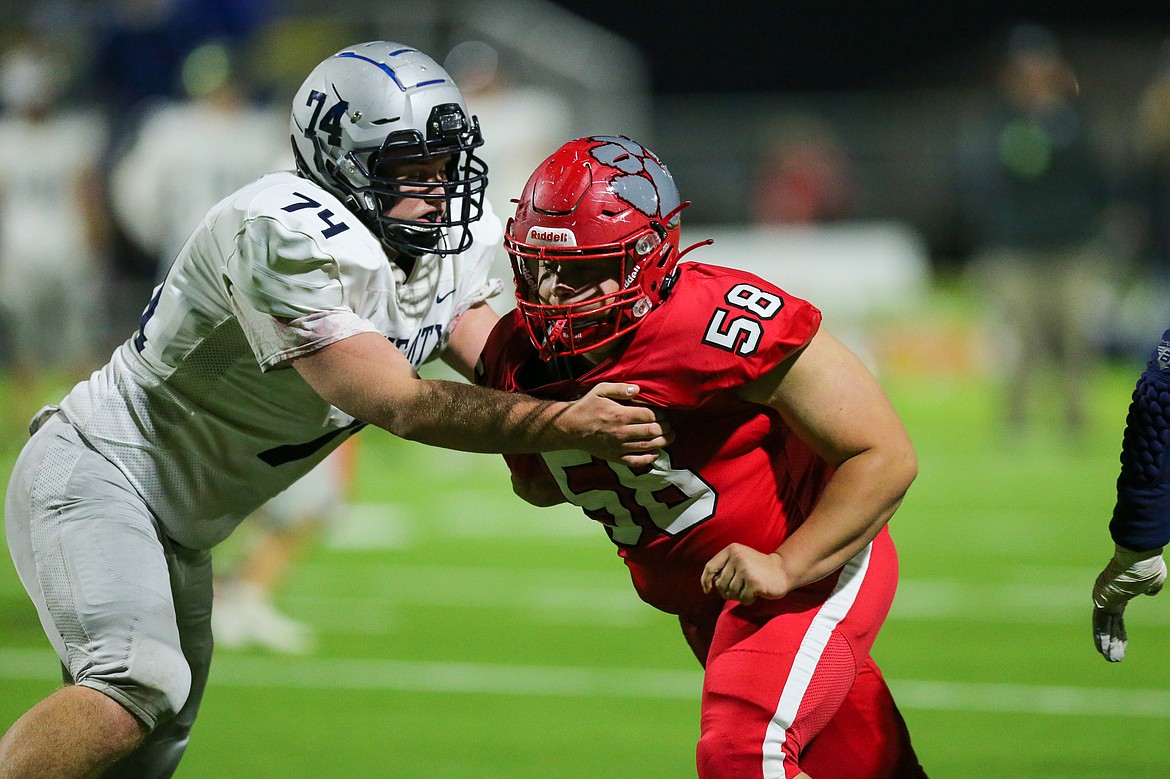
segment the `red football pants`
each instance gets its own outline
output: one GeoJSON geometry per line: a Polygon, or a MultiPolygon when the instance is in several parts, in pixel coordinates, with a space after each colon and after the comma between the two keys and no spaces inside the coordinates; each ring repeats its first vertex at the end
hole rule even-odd
{"type": "Polygon", "coordinates": [[[869,651],[893,600],[897,577],[897,558],[888,533],[883,530],[871,545],[842,568],[828,597],[800,590],[769,606],[770,617],[759,617],[759,611],[729,601],[716,620],[708,652],[702,653],[704,626],[682,624],[689,641],[706,663],[697,761],[699,779],[790,779],[803,771],[815,779],[895,779],[924,776],[914,754],[906,727],[869,651]]]}

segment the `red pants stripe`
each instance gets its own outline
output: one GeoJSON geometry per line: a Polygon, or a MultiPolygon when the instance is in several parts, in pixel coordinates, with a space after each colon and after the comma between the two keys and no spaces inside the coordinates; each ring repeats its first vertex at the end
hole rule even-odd
{"type": "Polygon", "coordinates": [[[718,617],[707,658],[702,707],[701,735],[697,750],[700,779],[790,779],[803,771],[815,779],[836,776],[858,779],[921,776],[903,721],[869,653],[892,602],[897,578],[897,557],[887,532],[883,531],[871,545],[842,568],[830,595],[800,590],[773,604],[768,616],[759,617],[759,611],[730,601],[718,617]]]}

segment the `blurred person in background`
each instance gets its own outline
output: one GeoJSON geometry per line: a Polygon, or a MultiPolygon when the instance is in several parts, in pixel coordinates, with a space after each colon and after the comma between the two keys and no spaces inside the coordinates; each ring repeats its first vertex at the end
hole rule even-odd
{"type": "MultiPolygon", "coordinates": [[[[1134,291],[1138,297],[1134,330],[1144,334],[1149,321],[1165,321],[1170,318],[1170,40],[1163,43],[1158,54],[1154,75],[1139,97],[1133,142],[1133,164],[1135,169],[1136,199],[1141,217],[1143,241],[1139,254],[1142,265],[1138,289],[1134,291]]],[[[1141,352],[1146,348],[1143,337],[1141,352]]]]}
{"type": "Polygon", "coordinates": [[[233,541],[243,546],[233,554],[222,546],[215,549],[214,600],[212,630],[217,649],[243,649],[255,647],[279,653],[301,655],[314,652],[318,642],[313,627],[282,612],[275,606],[275,599],[295,571],[298,564],[329,527],[340,521],[347,506],[357,439],[351,438],[309,472],[262,506],[245,521],[233,541]]]}
{"type": "Polygon", "coordinates": [[[753,222],[762,225],[791,225],[804,226],[841,221],[852,215],[856,188],[851,161],[847,152],[827,122],[813,115],[790,114],[778,118],[764,139],[764,150],[754,167],[755,175],[749,206],[753,222]]]}
{"type": "Polygon", "coordinates": [[[185,95],[184,70],[190,54],[204,44],[218,42],[235,49],[243,48],[270,20],[273,10],[271,0],[105,0],[95,25],[90,80],[96,96],[101,100],[111,125],[114,144],[120,143],[127,134],[133,132],[141,113],[156,100],[177,99],[185,95]]]}
{"type": "MultiPolygon", "coordinates": [[[[102,156],[101,177],[102,196],[108,204],[112,201],[110,177],[126,146],[136,138],[139,122],[155,103],[185,99],[184,68],[191,53],[206,43],[222,43],[237,51],[248,44],[272,17],[272,0],[104,0],[95,19],[87,88],[98,102],[110,129],[109,139],[102,156]]],[[[139,247],[138,240],[126,234],[119,219],[110,223],[109,303],[110,315],[114,320],[110,334],[106,334],[105,351],[116,347],[136,323],[141,312],[141,300],[149,295],[158,278],[156,255],[139,247]]],[[[230,145],[219,149],[230,155],[230,145]]]]}
{"type": "Polygon", "coordinates": [[[1170,375],[1170,330],[1166,330],[1136,385],[1129,408],[1121,447],[1121,469],[1116,488],[1116,502],[1109,528],[1115,547],[1113,557],[1093,584],[1092,599],[1094,604],[1092,623],[1095,647],[1107,661],[1119,663],[1125,656],[1128,638],[1124,620],[1124,611],[1129,601],[1140,594],[1155,595],[1163,588],[1168,573],[1162,551],[1170,539],[1170,375]]]}
{"type": "Polygon", "coordinates": [[[1041,399],[1058,397],[1064,430],[1076,440],[1084,428],[1086,382],[1096,349],[1091,334],[1100,328],[1100,294],[1110,292],[1107,279],[1114,269],[1102,243],[1108,193],[1102,163],[1079,111],[1077,80],[1050,30],[1032,24],[1013,28],[999,69],[998,98],[968,126],[959,146],[959,183],[965,218],[978,247],[968,267],[976,296],[993,311],[994,360],[1005,372],[1003,419],[1005,433],[1014,438],[1027,428],[1041,399]]]}
{"type": "Polygon", "coordinates": [[[626,383],[607,383],[574,401],[544,401],[456,382],[419,379],[418,366],[439,355],[467,379],[498,316],[484,302],[501,287],[487,272],[503,230],[483,197],[487,172],[475,153],[483,139],[455,84],[434,60],[412,47],[385,41],[349,46],[315,66],[293,98],[290,127],[297,169],[267,174],[220,201],[202,218],[143,312],[139,327],[103,368],[35,416],[9,482],[4,514],[6,537],[15,567],[63,667],[66,684],[24,713],[0,740],[0,777],[171,776],[185,751],[208,677],[212,648],[212,550],[249,515],[309,471],[358,430],[372,424],[410,440],[468,451],[521,452],[572,448],[639,467],[653,460],[670,435],[653,410],[629,404],[639,389],[626,383]]]}
{"type": "MultiPolygon", "coordinates": [[[[184,99],[151,101],[110,176],[110,199],[122,229],[156,264],[157,281],[163,279],[196,225],[216,202],[268,171],[294,167],[286,117],[271,107],[252,102],[242,71],[243,53],[218,40],[199,45],[186,57],[180,69],[184,99]]],[[[312,628],[279,612],[273,600],[305,552],[342,509],[348,469],[331,457],[260,509],[247,523],[248,537],[241,555],[216,554],[213,630],[218,647],[237,649],[256,646],[279,652],[303,654],[314,648],[312,628]]]]}
{"type": "Polygon", "coordinates": [[[252,101],[240,74],[242,54],[221,42],[208,42],[194,49],[186,58],[181,69],[184,98],[152,101],[114,164],[110,180],[110,198],[115,217],[128,236],[155,261],[157,280],[163,278],[196,224],[215,203],[269,170],[292,168],[293,161],[288,139],[287,118],[278,110],[252,101]]]}
{"type": "Polygon", "coordinates": [[[0,55],[0,247],[0,307],[5,318],[6,344],[19,397],[35,403],[40,378],[51,371],[56,379],[76,380],[96,367],[95,322],[100,313],[107,217],[100,193],[98,166],[106,134],[100,114],[65,101],[69,64],[49,42],[30,38],[0,55]]]}
{"type": "Polygon", "coordinates": [[[532,173],[504,234],[517,285],[517,309],[498,323],[484,349],[479,383],[548,398],[576,398],[595,385],[632,370],[640,376],[640,401],[664,410],[677,436],[650,467],[632,468],[575,450],[506,456],[516,494],[538,507],[570,502],[603,525],[625,562],[640,598],[662,611],[678,615],[683,634],[705,670],[697,761],[700,778],[800,777],[865,779],[923,777],[904,722],[870,651],[893,600],[897,579],[897,556],[886,525],[918,471],[908,433],[875,379],[856,357],[822,327],[820,311],[750,273],[680,259],[680,195],[669,172],[654,154],[630,138],[601,135],[565,143],[532,173]]]}
{"type": "MultiPolygon", "coordinates": [[[[513,200],[522,190],[532,170],[569,136],[571,109],[564,97],[553,90],[530,84],[521,84],[507,70],[498,49],[483,41],[469,40],[455,45],[445,59],[444,66],[464,91],[470,109],[491,132],[484,145],[482,155],[491,172],[492,185],[487,196],[497,214],[509,214],[513,209],[513,200]]],[[[511,272],[506,253],[500,248],[492,273],[502,278],[510,278],[511,272]]],[[[491,304],[501,314],[514,306],[514,295],[501,295],[492,299],[491,304]]]]}

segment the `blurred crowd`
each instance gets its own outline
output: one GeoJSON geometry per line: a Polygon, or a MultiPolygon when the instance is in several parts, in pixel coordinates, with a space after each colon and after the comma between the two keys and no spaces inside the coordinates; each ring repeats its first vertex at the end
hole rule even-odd
{"type": "MultiPolygon", "coordinates": [[[[61,25],[49,4],[0,36],[0,359],[12,381],[32,389],[43,374],[76,378],[85,374],[132,331],[154,284],[209,205],[262,172],[291,165],[282,75],[297,77],[326,50],[351,42],[316,25],[313,37],[297,31],[264,0],[116,0],[81,27],[61,25]]],[[[1125,311],[1166,312],[1170,286],[1170,51],[1148,67],[1148,85],[1134,109],[1123,165],[1102,159],[1102,142],[1082,114],[1079,81],[1056,35],[1040,26],[1022,25],[1005,32],[998,74],[986,84],[986,100],[952,140],[955,223],[971,251],[962,260],[965,277],[986,308],[1005,382],[1004,419],[1009,427],[1025,424],[1035,375],[1054,366],[1065,385],[1065,418],[1071,431],[1084,424],[1084,368],[1107,349],[1147,343],[1145,323],[1125,321],[1125,311]]],[[[824,116],[788,113],[758,131],[757,147],[737,150],[747,171],[745,224],[826,225],[854,219],[867,199],[867,214],[880,213],[880,189],[860,187],[862,161],[824,116]]],[[[452,47],[445,62],[485,127],[493,204],[505,216],[526,172],[574,130],[568,118],[570,97],[527,85],[522,73],[509,73],[490,44],[467,40],[452,47]]]]}
{"type": "MultiPolygon", "coordinates": [[[[1051,29],[1030,22],[1009,26],[993,44],[992,65],[974,100],[955,100],[955,136],[949,139],[944,192],[935,193],[951,204],[952,246],[961,247],[960,258],[945,258],[981,314],[975,326],[986,352],[980,364],[999,384],[999,425],[1005,443],[1053,420],[1039,418],[1056,408],[1057,426],[1072,443],[1083,437],[1087,419],[1087,394],[1095,366],[1106,356],[1140,359],[1143,347],[1170,318],[1170,41],[1147,67],[1147,79],[1129,116],[1116,123],[1127,130],[1123,138],[1102,137],[1090,117],[1080,80],[1063,43],[1051,29]]],[[[748,210],[756,224],[830,225],[859,217],[861,201],[869,199],[866,215],[882,214],[880,181],[863,193],[858,156],[822,116],[784,115],[764,133],[748,210]]],[[[906,165],[923,157],[907,154],[906,165]]]]}
{"type": "Polygon", "coordinates": [[[75,29],[59,24],[48,5],[9,38],[0,59],[0,308],[3,356],[14,381],[32,390],[41,374],[78,378],[105,360],[110,350],[130,333],[157,277],[208,205],[272,165],[288,145],[279,114],[256,109],[243,91],[239,58],[267,18],[265,2],[126,0],[107,7],[108,17],[91,22],[91,36],[78,41],[75,29]]]}

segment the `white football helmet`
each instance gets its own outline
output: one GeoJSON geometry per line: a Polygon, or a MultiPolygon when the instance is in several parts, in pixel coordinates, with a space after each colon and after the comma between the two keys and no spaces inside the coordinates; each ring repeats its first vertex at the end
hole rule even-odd
{"type": "Polygon", "coordinates": [[[477,119],[468,115],[461,92],[446,71],[432,58],[414,48],[394,42],[377,41],[347,47],[316,66],[294,96],[290,130],[298,171],[340,198],[391,250],[414,257],[427,253],[454,254],[469,248],[472,237],[467,229],[458,230],[458,240],[452,241],[450,227],[465,227],[482,216],[488,166],[473,153],[483,142],[477,119]],[[446,181],[437,184],[400,180],[379,169],[380,158],[397,162],[431,158],[451,154],[446,181]],[[447,207],[441,222],[392,219],[383,214],[402,197],[445,199],[447,207]],[[425,184],[425,194],[416,190],[425,184]]]}

